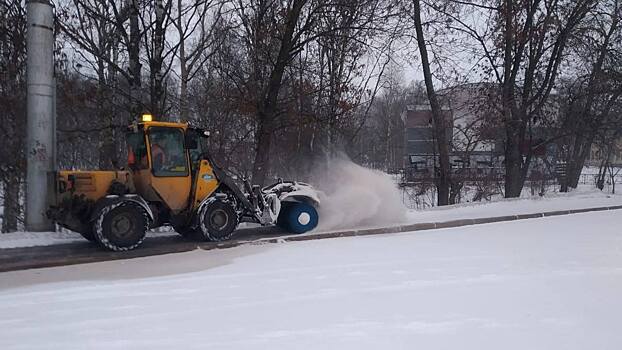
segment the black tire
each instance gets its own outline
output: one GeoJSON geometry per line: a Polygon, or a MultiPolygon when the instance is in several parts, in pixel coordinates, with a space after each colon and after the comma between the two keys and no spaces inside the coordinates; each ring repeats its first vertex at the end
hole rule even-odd
{"type": "Polygon", "coordinates": [[[291,208],[295,203],[296,202],[290,202],[282,201],[278,217],[276,223],[276,225],[286,231],[290,231],[289,225],[288,214],[291,208]]]}
{"type": "Polygon", "coordinates": [[[106,206],[102,209],[93,226],[93,231],[95,239],[102,247],[114,251],[125,251],[134,249],[141,244],[145,237],[150,221],[147,213],[143,208],[136,204],[131,202],[121,202],[106,206]]]}
{"type": "Polygon", "coordinates": [[[211,241],[224,241],[230,239],[239,222],[238,216],[234,207],[228,201],[214,200],[214,201],[205,205],[199,214],[199,225],[197,233],[201,235],[203,239],[211,241]]]}

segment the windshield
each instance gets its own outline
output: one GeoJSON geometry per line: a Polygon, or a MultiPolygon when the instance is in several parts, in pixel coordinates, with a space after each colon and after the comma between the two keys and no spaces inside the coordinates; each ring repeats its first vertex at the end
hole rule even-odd
{"type": "Polygon", "coordinates": [[[151,127],[149,130],[149,137],[153,175],[156,176],[188,176],[188,167],[184,145],[184,137],[183,130],[179,128],[163,127],[151,127]]]}

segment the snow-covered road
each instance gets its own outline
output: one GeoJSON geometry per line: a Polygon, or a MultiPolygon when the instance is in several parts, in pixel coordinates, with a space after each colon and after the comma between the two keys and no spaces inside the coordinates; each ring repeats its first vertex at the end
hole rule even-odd
{"type": "Polygon", "coordinates": [[[622,341],[622,211],[618,210],[421,232],[265,245],[249,245],[224,250],[202,251],[120,261],[4,273],[0,274],[0,349],[137,349],[179,348],[222,349],[618,349],[622,341]]]}

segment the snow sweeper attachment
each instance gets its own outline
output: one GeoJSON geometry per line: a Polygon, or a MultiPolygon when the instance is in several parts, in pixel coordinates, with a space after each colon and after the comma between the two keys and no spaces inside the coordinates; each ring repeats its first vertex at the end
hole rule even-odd
{"type": "Polygon", "coordinates": [[[149,116],[141,122],[130,125],[127,132],[128,158],[127,169],[104,171],[77,171],[65,170],[54,173],[54,201],[48,211],[48,216],[61,226],[80,233],[85,238],[111,250],[118,251],[131,250],[141,244],[148,229],[168,225],[172,226],[182,236],[192,239],[220,241],[230,239],[239,222],[252,222],[264,225],[277,225],[292,233],[303,233],[317,227],[319,199],[317,192],[308,184],[292,181],[281,181],[266,187],[253,186],[246,180],[240,187],[236,181],[214,163],[204,145],[209,132],[183,123],[158,122],[149,116]]]}

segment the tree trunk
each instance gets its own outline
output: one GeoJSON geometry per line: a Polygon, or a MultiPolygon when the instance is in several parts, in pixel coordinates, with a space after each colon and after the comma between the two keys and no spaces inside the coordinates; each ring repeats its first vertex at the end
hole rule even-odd
{"type": "Polygon", "coordinates": [[[295,29],[303,7],[307,0],[294,0],[292,6],[288,14],[277,59],[273,67],[265,94],[258,107],[257,117],[258,121],[256,139],[256,151],[253,169],[253,182],[259,185],[263,185],[270,170],[270,165],[271,139],[275,131],[275,127],[278,98],[282,83],[282,79],[286,68],[291,58],[291,50],[294,44],[292,41],[295,29]]]}
{"type": "Polygon", "coordinates": [[[272,137],[274,130],[265,116],[260,116],[260,120],[264,119],[264,122],[260,122],[256,139],[257,143],[256,153],[253,171],[253,184],[264,185],[269,171],[270,159],[270,155],[269,150],[271,149],[272,137]]]}
{"type": "Polygon", "coordinates": [[[449,200],[449,204],[453,205],[454,204],[458,204],[460,201],[460,197],[461,191],[464,185],[464,181],[453,181],[451,185],[450,192],[449,200]]]}
{"type": "Polygon", "coordinates": [[[522,191],[524,180],[523,171],[524,173],[522,156],[520,148],[520,138],[514,128],[506,126],[505,157],[505,198],[514,198],[519,197],[522,191]]]}
{"type": "Polygon", "coordinates": [[[164,89],[162,69],[165,32],[163,27],[164,23],[164,9],[163,0],[155,0],[155,16],[152,58],[150,64],[150,76],[151,80],[150,93],[150,100],[151,112],[159,118],[162,118],[164,111],[164,89]]]}
{"type": "Polygon", "coordinates": [[[608,110],[613,102],[620,96],[620,92],[616,92],[610,99],[607,108],[607,112],[600,113],[600,115],[595,115],[593,107],[595,99],[601,87],[604,76],[603,67],[610,49],[609,45],[613,36],[616,32],[619,25],[620,18],[618,14],[618,4],[616,1],[613,11],[612,21],[609,29],[604,36],[603,41],[598,48],[598,54],[596,62],[593,64],[586,90],[586,98],[580,117],[588,120],[593,119],[591,123],[588,122],[587,131],[585,131],[586,126],[585,122],[577,123],[577,130],[575,130],[575,137],[572,150],[569,153],[569,158],[567,161],[567,175],[565,183],[562,187],[562,192],[566,192],[571,188],[577,188],[582,170],[591,150],[592,145],[604,118],[608,115],[608,110]]]}
{"type": "Polygon", "coordinates": [[[99,169],[106,170],[115,168],[116,164],[116,146],[114,136],[113,116],[109,108],[111,106],[110,99],[112,98],[110,89],[106,80],[105,71],[105,65],[103,60],[99,60],[98,75],[97,104],[97,109],[98,119],[104,124],[101,132],[100,132],[99,155],[99,169]]]}
{"type": "Polygon", "coordinates": [[[578,148],[578,151],[571,161],[567,163],[567,176],[566,180],[568,189],[573,188],[573,189],[577,188],[584,165],[591,151],[591,149],[595,135],[590,135],[588,138],[583,140],[578,148]]]}
{"type": "Polygon", "coordinates": [[[130,123],[136,120],[142,113],[141,83],[140,45],[140,39],[141,37],[139,25],[139,19],[138,0],[128,0],[131,2],[129,19],[130,25],[130,37],[128,49],[130,77],[129,84],[129,94],[130,112],[129,121],[130,123]]]}
{"type": "Polygon", "coordinates": [[[4,184],[4,199],[3,204],[4,208],[3,212],[2,231],[4,233],[17,231],[18,217],[20,212],[19,201],[20,185],[18,176],[9,175],[8,180],[4,184]]]}
{"type": "Polygon", "coordinates": [[[180,76],[180,99],[179,103],[180,113],[180,117],[182,121],[189,121],[189,116],[187,100],[188,82],[189,77],[187,64],[187,60],[185,48],[185,42],[182,15],[183,4],[182,0],[177,0],[178,12],[177,22],[178,34],[180,39],[179,48],[180,76]]]}
{"type": "Polygon", "coordinates": [[[102,170],[107,170],[114,169],[118,167],[118,162],[116,145],[115,138],[114,127],[112,124],[112,120],[110,115],[106,115],[104,120],[106,121],[106,127],[101,131],[100,136],[101,139],[99,152],[99,168],[102,170]]]}
{"type": "Polygon", "coordinates": [[[438,206],[448,205],[449,201],[451,178],[451,168],[449,162],[449,145],[450,141],[447,131],[447,121],[443,114],[434,88],[426,44],[424,36],[421,18],[420,0],[413,0],[415,28],[417,35],[417,41],[421,57],[423,73],[426,87],[427,95],[429,100],[433,118],[434,130],[435,140],[436,138],[439,157],[439,169],[436,184],[438,195],[438,206]]]}
{"type": "Polygon", "coordinates": [[[519,131],[520,121],[514,111],[515,107],[514,94],[514,81],[512,73],[512,64],[513,60],[512,49],[514,44],[513,27],[513,15],[514,9],[512,0],[505,0],[504,25],[504,74],[502,88],[502,106],[506,132],[505,149],[505,197],[510,198],[519,197],[522,190],[522,171],[521,140],[519,131]]]}
{"type": "Polygon", "coordinates": [[[565,176],[561,184],[560,188],[560,192],[568,192],[571,188],[575,188],[578,183],[580,175],[579,167],[579,163],[581,163],[581,167],[583,166],[579,159],[581,150],[584,144],[584,140],[585,138],[583,130],[575,133],[572,148],[569,149],[566,158],[566,171],[565,176]]]}

